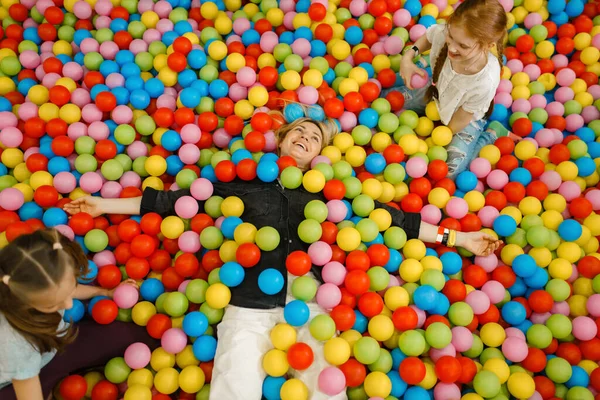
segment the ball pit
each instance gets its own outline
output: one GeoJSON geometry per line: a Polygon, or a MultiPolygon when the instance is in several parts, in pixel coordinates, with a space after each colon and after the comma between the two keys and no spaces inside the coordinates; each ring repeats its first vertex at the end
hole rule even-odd
{"type": "MultiPolygon", "coordinates": [[[[306,248],[288,255],[285,269],[297,277],[290,290],[294,298],[282,311],[285,320],[269,333],[274,348],[264,355],[263,395],[269,399],[307,399],[314,390],[298,379],[284,377],[289,368],[307,369],[319,350],[330,365],[319,372],[317,388],[328,397],[346,391],[349,399],[597,399],[600,391],[600,255],[600,176],[598,171],[600,120],[600,24],[598,3],[578,1],[501,0],[509,21],[504,67],[491,118],[524,139],[515,144],[505,137],[484,148],[454,181],[447,178],[446,149],[453,136],[430,103],[423,116],[403,110],[404,97],[395,91],[379,99],[380,90],[394,84],[402,50],[423,35],[427,27],[451,15],[457,1],[312,1],[202,2],[198,0],[1,1],[0,7],[0,246],[44,226],[53,227],[79,243],[90,257],[90,273],[79,281],[115,290],[113,299],[95,297],[86,306],[77,300],[63,318],[76,322],[88,315],[100,324],[131,319],[162,343],[156,351],[134,342],[97,377],[72,375],[58,385],[61,398],[161,399],[176,393],[182,399],[208,399],[217,342],[214,332],[234,291],[260,261],[262,253],[272,251],[285,240],[273,227],[257,227],[244,221],[244,210],[253,206],[239,197],[215,197],[213,184],[241,180],[280,181],[285,190],[303,189],[324,195],[299,211],[306,219],[296,229],[306,248]],[[465,231],[481,230],[501,238],[506,244],[494,254],[483,258],[410,239],[373,200],[421,214],[423,221],[465,231]],[[290,159],[275,157],[277,120],[266,112],[283,107],[285,120],[334,118],[343,130],[304,173],[290,159]],[[92,217],[84,212],[69,217],[61,208],[68,202],[89,194],[109,198],[136,197],[147,187],[163,190],[190,189],[174,206],[175,215],[164,218],[152,213],[131,220],[115,215],[92,217]],[[325,346],[313,349],[296,336],[303,327],[325,346]],[[328,313],[312,319],[308,303],[314,301],[328,313]],[[322,268],[323,285],[307,275],[313,265],[322,268]],[[139,288],[117,285],[127,277],[139,281],[139,288]]],[[[285,289],[285,277],[274,268],[255,276],[263,293],[274,295],[285,289]]],[[[426,78],[413,74],[411,86],[425,86],[426,78]]]]}

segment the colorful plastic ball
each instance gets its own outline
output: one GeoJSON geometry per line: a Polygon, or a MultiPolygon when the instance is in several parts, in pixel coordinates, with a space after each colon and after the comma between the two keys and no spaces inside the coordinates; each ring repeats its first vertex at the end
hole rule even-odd
{"type": "Polygon", "coordinates": [[[146,344],[139,342],[129,345],[124,354],[124,358],[125,362],[130,368],[135,369],[145,368],[150,362],[151,356],[151,352],[149,348],[146,344]]]}
{"type": "Polygon", "coordinates": [[[568,219],[564,221],[560,224],[558,228],[558,232],[562,239],[568,241],[573,241],[578,240],[582,233],[582,226],[577,221],[568,219]]]}
{"type": "Polygon", "coordinates": [[[284,317],[287,323],[292,326],[300,326],[304,325],[308,321],[310,314],[309,308],[305,302],[300,300],[293,300],[287,304],[284,308],[284,317]]]}
{"type": "Polygon", "coordinates": [[[263,271],[259,276],[258,281],[259,287],[264,294],[273,295],[279,293],[283,289],[284,281],[282,274],[278,270],[270,268],[263,271]]]}
{"type": "Polygon", "coordinates": [[[501,236],[507,237],[511,235],[516,231],[517,225],[515,220],[511,216],[505,215],[500,215],[494,220],[493,224],[493,228],[496,233],[501,236]]]}
{"type": "Polygon", "coordinates": [[[126,309],[132,308],[137,302],[139,298],[139,294],[137,289],[131,285],[121,285],[113,292],[113,297],[114,301],[119,308],[126,309]]]}

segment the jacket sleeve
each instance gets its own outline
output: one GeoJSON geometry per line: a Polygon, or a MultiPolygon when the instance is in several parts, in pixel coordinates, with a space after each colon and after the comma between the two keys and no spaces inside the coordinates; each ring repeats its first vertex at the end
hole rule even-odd
{"type": "Polygon", "coordinates": [[[379,202],[375,200],[375,208],[382,208],[386,210],[391,214],[392,220],[392,225],[397,226],[403,229],[406,233],[408,239],[414,239],[418,238],[420,229],[421,217],[420,213],[405,213],[402,211],[395,208],[379,202]]]}

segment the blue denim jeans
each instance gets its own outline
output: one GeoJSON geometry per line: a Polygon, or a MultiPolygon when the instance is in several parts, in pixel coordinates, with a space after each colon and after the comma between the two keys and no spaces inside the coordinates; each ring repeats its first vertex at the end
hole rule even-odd
{"type": "MultiPolygon", "coordinates": [[[[446,148],[448,157],[446,161],[448,165],[448,177],[453,178],[460,173],[466,170],[472,160],[477,157],[481,149],[485,146],[493,143],[497,139],[495,134],[490,130],[485,130],[486,122],[485,118],[480,120],[473,121],[462,130],[454,135],[451,142],[446,148]]],[[[425,109],[427,104],[424,99],[427,90],[431,83],[431,78],[424,87],[411,90],[404,85],[402,79],[398,76],[396,86],[382,90],[380,97],[384,97],[393,90],[398,91],[403,94],[405,100],[404,109],[414,111],[420,115],[424,115],[425,109]]],[[[419,64],[420,68],[424,66],[420,61],[419,64]]]]}

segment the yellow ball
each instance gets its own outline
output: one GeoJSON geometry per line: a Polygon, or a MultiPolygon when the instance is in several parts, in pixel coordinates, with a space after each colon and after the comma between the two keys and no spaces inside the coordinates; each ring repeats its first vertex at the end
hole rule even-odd
{"type": "Polygon", "coordinates": [[[376,132],[371,139],[371,146],[376,152],[381,153],[390,145],[392,144],[392,137],[384,132],[376,132]]]}
{"type": "Polygon", "coordinates": [[[349,78],[343,78],[340,83],[338,89],[340,95],[344,96],[351,92],[358,92],[359,90],[359,84],[356,80],[349,78]]]}
{"type": "Polygon", "coordinates": [[[310,27],[312,21],[311,20],[307,13],[298,13],[294,16],[292,24],[295,30],[301,27],[310,27]]]}
{"type": "Polygon", "coordinates": [[[238,225],[234,231],[234,239],[237,244],[240,245],[244,243],[254,243],[257,229],[254,225],[246,222],[245,222],[238,225]]]}
{"type": "Polygon", "coordinates": [[[243,55],[239,53],[233,53],[229,55],[228,55],[226,59],[226,63],[227,67],[230,71],[235,73],[237,72],[246,65],[246,61],[243,55]]]}
{"type": "Polygon", "coordinates": [[[146,159],[144,166],[146,171],[149,175],[157,177],[163,175],[167,169],[167,165],[166,160],[162,157],[158,155],[152,155],[146,159]]]}
{"type": "Polygon", "coordinates": [[[427,15],[432,16],[432,17],[437,19],[439,12],[438,8],[435,4],[431,3],[424,5],[422,9],[421,10],[421,15],[423,16],[427,15]]]}
{"type": "Polygon", "coordinates": [[[489,347],[497,347],[501,346],[506,336],[504,329],[500,325],[496,323],[489,322],[484,324],[480,330],[480,337],[484,344],[489,347]]]}
{"type": "Polygon", "coordinates": [[[218,16],[215,21],[214,26],[218,33],[222,35],[226,35],[230,33],[233,29],[233,23],[231,19],[230,19],[226,16],[218,16]]]}
{"type": "MultiPolygon", "coordinates": [[[[53,178],[51,174],[45,171],[37,171],[31,175],[29,183],[32,189],[35,190],[44,185],[53,186],[53,178]]],[[[2,157],[8,151],[14,149],[7,149],[2,153],[2,157]]],[[[2,160],[5,165],[7,165],[3,158],[2,160]]]]}
{"type": "Polygon", "coordinates": [[[581,278],[576,279],[573,285],[574,294],[583,296],[588,298],[594,294],[594,290],[592,284],[592,280],[584,277],[579,277],[581,278]]]}
{"type": "Polygon", "coordinates": [[[151,389],[146,386],[137,384],[135,385],[129,385],[124,395],[124,400],[152,400],[152,394],[151,389]]]}
{"type": "Polygon", "coordinates": [[[324,187],[326,183],[326,179],[324,175],[321,171],[317,170],[311,170],[307,172],[303,175],[302,183],[304,188],[311,193],[317,193],[321,191],[324,187]]]}
{"type": "Polygon", "coordinates": [[[419,117],[417,127],[415,128],[415,132],[419,135],[424,137],[425,136],[429,136],[432,132],[434,128],[433,122],[428,118],[426,117],[419,117]]]}
{"type": "Polygon", "coordinates": [[[300,86],[301,82],[301,78],[299,73],[293,70],[289,70],[284,72],[280,75],[281,84],[285,90],[296,90],[300,86]]]}
{"type": "Polygon", "coordinates": [[[523,215],[539,215],[542,210],[542,204],[538,198],[530,196],[523,198],[519,203],[519,208],[523,215]]]}
{"type": "Polygon", "coordinates": [[[146,11],[142,13],[141,18],[141,22],[149,29],[155,28],[160,18],[156,12],[152,11],[146,11]]]}
{"type": "Polygon", "coordinates": [[[588,227],[590,230],[593,236],[597,236],[600,235],[600,215],[596,214],[597,213],[593,213],[584,219],[584,225],[588,227]]]}
{"type": "Polygon", "coordinates": [[[338,231],[336,238],[336,241],[339,247],[343,250],[348,252],[355,250],[360,246],[361,242],[361,236],[358,230],[352,227],[345,227],[338,231]]]}
{"type": "Polygon", "coordinates": [[[275,67],[276,67],[277,62],[271,53],[263,53],[258,57],[257,64],[260,69],[261,69],[268,66],[275,67]]]}
{"type": "Polygon", "coordinates": [[[206,291],[206,302],[211,308],[216,309],[222,309],[228,305],[231,299],[231,292],[229,288],[225,285],[219,282],[210,285],[206,291]]]}
{"type": "Polygon", "coordinates": [[[389,317],[382,315],[377,315],[372,317],[368,324],[368,331],[371,337],[372,337],[378,341],[386,341],[393,335],[394,331],[394,325],[392,321],[389,317]]]}
{"type": "Polygon", "coordinates": [[[104,375],[101,373],[97,371],[91,371],[93,372],[89,372],[84,375],[84,379],[86,380],[87,386],[86,397],[91,397],[91,392],[93,388],[93,386],[102,380],[104,380],[104,375]]]}
{"type": "Polygon", "coordinates": [[[440,209],[444,208],[450,199],[451,196],[445,188],[433,188],[428,195],[428,202],[433,205],[440,209]]]}
{"type": "Polygon", "coordinates": [[[377,180],[373,178],[369,178],[362,182],[362,193],[367,195],[373,199],[378,199],[382,195],[383,191],[382,183],[377,180]]]}
{"type": "Polygon", "coordinates": [[[393,286],[386,291],[384,295],[384,303],[391,311],[395,311],[399,307],[407,306],[409,303],[409,295],[407,291],[403,287],[399,286],[393,286]]]}
{"type": "Polygon", "coordinates": [[[574,263],[578,261],[582,256],[582,251],[580,247],[576,243],[570,242],[564,242],[559,245],[560,246],[556,249],[558,257],[563,258],[569,262],[574,263]]]}
{"type": "Polygon", "coordinates": [[[530,89],[526,86],[520,85],[522,86],[515,86],[512,91],[511,94],[514,100],[519,99],[528,99],[531,95],[530,89]]]}
{"type": "Polygon", "coordinates": [[[425,110],[425,114],[430,120],[435,121],[439,121],[440,119],[439,112],[436,103],[432,101],[428,103],[425,110]]]}
{"type": "MultiPolygon", "coordinates": [[[[543,84],[546,91],[549,91],[553,89],[556,85],[556,78],[554,74],[550,73],[543,73],[537,80],[537,81],[543,84]]],[[[540,44],[539,43],[536,47],[536,48],[540,46],[540,44]]]]}
{"type": "Polygon", "coordinates": [[[46,122],[48,122],[51,120],[59,117],[59,112],[60,110],[58,106],[54,104],[50,103],[45,103],[39,107],[38,114],[40,118],[46,122]]]}
{"type": "Polygon", "coordinates": [[[226,217],[234,216],[235,217],[241,217],[244,211],[244,203],[239,197],[235,196],[230,196],[225,198],[221,204],[221,210],[222,214],[226,217]]]}
{"type": "Polygon", "coordinates": [[[575,49],[581,51],[591,45],[592,38],[590,34],[586,32],[579,32],[581,33],[576,34],[574,38],[573,39],[575,45],[575,49]]]}
{"type": "Polygon", "coordinates": [[[279,27],[283,24],[284,16],[285,16],[282,10],[278,8],[273,8],[269,10],[268,10],[266,14],[266,17],[269,22],[275,27],[279,27]]]}
{"type": "Polygon", "coordinates": [[[392,389],[392,385],[391,381],[387,375],[379,371],[375,371],[368,374],[365,379],[364,384],[364,389],[366,394],[370,397],[378,397],[385,398],[389,396],[392,389]]]}
{"type": "Polygon", "coordinates": [[[354,140],[352,136],[348,133],[344,132],[340,133],[334,137],[333,141],[333,145],[340,150],[341,153],[346,153],[346,151],[354,146],[354,140]]]}
{"type": "Polygon", "coordinates": [[[133,322],[140,326],[146,326],[150,318],[156,314],[156,307],[151,302],[143,301],[138,303],[133,307],[132,312],[132,318],[133,322]]]}
{"type": "Polygon", "coordinates": [[[552,254],[550,250],[546,248],[533,248],[527,253],[533,257],[537,265],[541,267],[547,267],[552,260],[552,254]]]}
{"type": "Polygon", "coordinates": [[[34,191],[33,190],[30,186],[24,183],[19,183],[15,185],[14,184],[13,188],[18,190],[23,194],[25,203],[33,200],[34,191]]]}
{"type": "Polygon", "coordinates": [[[154,382],[156,388],[158,392],[169,395],[177,391],[179,382],[179,373],[173,368],[164,368],[157,372],[154,382]]]}
{"type": "Polygon", "coordinates": [[[523,216],[520,210],[517,208],[513,206],[507,206],[499,213],[502,215],[508,215],[512,217],[515,220],[518,225],[521,221],[523,216]]]}
{"type": "Polygon", "coordinates": [[[350,70],[348,78],[355,80],[359,85],[362,85],[368,81],[369,77],[368,78],[368,73],[364,68],[360,67],[355,67],[350,70]]]}
{"type": "Polygon", "coordinates": [[[483,400],[483,397],[475,393],[469,393],[461,397],[461,400],[483,400]]]}
{"type": "Polygon", "coordinates": [[[77,88],[77,85],[73,79],[66,77],[62,77],[57,80],[55,84],[57,86],[63,86],[68,89],[71,93],[77,88]]]}
{"type": "Polygon", "coordinates": [[[159,72],[157,76],[157,77],[164,85],[168,87],[172,87],[176,85],[177,84],[177,80],[178,74],[167,66],[164,66],[159,72]]]}
{"type": "Polygon", "coordinates": [[[351,347],[349,343],[341,337],[335,337],[328,340],[325,344],[323,350],[324,355],[325,359],[328,363],[332,365],[337,366],[344,364],[350,358],[351,354],[351,347]]]}
{"type": "MultiPolygon", "coordinates": [[[[8,93],[15,91],[16,87],[15,83],[12,79],[8,77],[4,76],[0,77],[0,95],[5,95],[8,93]]],[[[32,101],[30,96],[30,100],[36,104],[36,105],[40,105],[43,104],[43,101],[32,101]]],[[[35,85],[38,86],[42,86],[40,85],[35,85]]],[[[31,93],[31,88],[30,91],[31,93]]],[[[47,97],[46,100],[47,102],[47,97]]]]}
{"type": "Polygon", "coordinates": [[[514,372],[508,379],[507,385],[510,393],[517,398],[521,399],[525,399],[529,398],[534,395],[535,389],[535,382],[531,376],[524,372],[514,372]]]}
{"type": "MultiPolygon", "coordinates": [[[[14,168],[19,164],[23,163],[24,159],[24,154],[20,149],[16,148],[7,148],[1,153],[0,159],[4,165],[8,168],[14,168]]],[[[42,170],[37,172],[43,172],[42,170]]]]}
{"type": "Polygon", "coordinates": [[[528,75],[524,72],[517,72],[512,76],[511,81],[512,82],[514,86],[525,86],[529,84],[530,80],[529,75],[528,75]]]}
{"type": "Polygon", "coordinates": [[[556,172],[558,172],[561,177],[562,181],[573,180],[577,177],[578,171],[577,165],[571,161],[564,161],[556,166],[556,172]]]}
{"type": "MultiPolygon", "coordinates": [[[[208,47],[208,53],[211,58],[216,61],[220,61],[224,59],[227,55],[228,50],[226,44],[221,41],[217,40],[210,43],[208,47]]],[[[211,3],[204,3],[203,5],[210,4],[211,3]]]]}
{"type": "Polygon", "coordinates": [[[275,348],[284,351],[286,351],[296,342],[297,336],[296,330],[290,325],[286,323],[279,323],[271,330],[270,334],[270,338],[272,343],[275,348]]]}
{"type": "Polygon", "coordinates": [[[497,146],[491,145],[485,145],[481,150],[479,154],[480,157],[487,159],[490,163],[491,165],[495,165],[500,159],[501,155],[500,151],[497,146]]]}
{"type": "Polygon", "coordinates": [[[501,254],[501,258],[503,262],[507,265],[511,266],[514,259],[515,258],[519,255],[524,254],[524,253],[523,249],[519,246],[515,244],[508,244],[502,249],[501,254]]]}
{"type": "Polygon", "coordinates": [[[234,114],[245,120],[249,119],[252,115],[254,112],[255,108],[249,100],[244,99],[237,102],[236,103],[234,107],[234,114]]]}
{"type": "Polygon", "coordinates": [[[176,355],[176,363],[179,368],[182,369],[188,366],[199,365],[200,361],[196,359],[196,358],[193,352],[193,345],[187,345],[181,352],[176,355]]]}
{"type": "Polygon", "coordinates": [[[199,391],[204,386],[205,380],[205,376],[204,372],[200,367],[196,366],[187,366],[180,372],[178,382],[180,387],[184,392],[189,393],[195,393],[199,391]]]}
{"type": "Polygon", "coordinates": [[[587,298],[583,296],[579,295],[573,295],[566,301],[569,305],[570,309],[570,315],[573,317],[585,316],[588,315],[586,304],[587,302],[587,298]]]}
{"type": "Polygon", "coordinates": [[[363,165],[365,161],[366,157],[366,152],[364,148],[359,146],[353,146],[347,150],[345,156],[346,161],[353,167],[358,167],[363,165]]]}
{"type": "Polygon", "coordinates": [[[403,250],[405,258],[413,258],[416,260],[420,260],[425,256],[427,249],[422,241],[418,239],[409,239],[404,246],[403,250]]]}
{"type": "Polygon", "coordinates": [[[373,58],[372,63],[372,64],[374,68],[377,73],[381,71],[383,69],[389,68],[391,67],[391,63],[390,58],[386,55],[382,54],[378,54],[373,58]]]}
{"type": "Polygon", "coordinates": [[[453,134],[451,129],[444,125],[440,125],[434,129],[431,135],[433,140],[434,144],[438,146],[446,146],[451,142],[453,134]]]}
{"type": "Polygon", "coordinates": [[[521,24],[525,21],[524,20],[528,14],[528,12],[523,6],[519,6],[512,9],[511,13],[514,17],[517,24],[521,24]]]}
{"type": "Polygon", "coordinates": [[[430,269],[440,271],[440,273],[443,269],[443,266],[441,261],[438,257],[434,256],[425,256],[421,261],[424,270],[430,269]]]}
{"type": "Polygon", "coordinates": [[[304,74],[302,78],[303,84],[306,86],[311,86],[315,88],[319,88],[322,84],[323,80],[323,75],[319,70],[315,69],[308,69],[304,74]]]}
{"type": "Polygon", "coordinates": [[[390,213],[386,210],[382,208],[376,208],[369,214],[369,218],[376,222],[377,225],[380,232],[384,231],[390,227],[392,222],[392,218],[390,213]]]}
{"type": "Polygon", "coordinates": [[[463,198],[467,202],[470,212],[477,212],[485,206],[485,196],[481,192],[475,191],[470,191],[465,194],[463,198]]]}
{"type": "Polygon", "coordinates": [[[523,4],[526,10],[530,12],[536,12],[541,9],[543,4],[542,0],[525,0],[523,4]]]}
{"type": "Polygon", "coordinates": [[[339,61],[341,61],[347,58],[351,53],[351,48],[349,44],[345,41],[341,40],[339,40],[333,48],[331,54],[333,57],[339,61]]]}
{"type": "Polygon", "coordinates": [[[202,17],[205,19],[214,20],[217,16],[219,11],[218,7],[216,3],[206,2],[207,3],[202,3],[200,10],[202,17]]]}
{"type": "Polygon", "coordinates": [[[302,381],[298,379],[293,378],[286,381],[281,387],[280,392],[281,400],[308,400],[308,389],[302,381]]]}
{"type": "Polygon", "coordinates": [[[567,203],[564,197],[556,193],[552,193],[547,196],[543,203],[545,210],[553,210],[562,213],[566,208],[567,203]]]}
{"type": "Polygon", "coordinates": [[[152,373],[149,369],[143,368],[142,369],[138,369],[131,372],[127,380],[128,386],[139,385],[147,386],[150,390],[153,386],[154,377],[152,373]]]}
{"type": "Polygon", "coordinates": [[[554,278],[566,280],[571,277],[573,271],[571,263],[565,259],[561,258],[556,258],[550,262],[548,268],[548,272],[552,278],[554,278]]]}
{"type": "Polygon", "coordinates": [[[158,371],[169,368],[172,368],[175,364],[175,355],[171,354],[167,352],[161,347],[159,347],[152,352],[151,358],[150,365],[153,370],[158,371]]]}
{"type": "Polygon", "coordinates": [[[177,239],[185,230],[185,225],[182,219],[178,217],[172,215],[167,217],[161,222],[160,227],[160,231],[166,238],[173,239],[177,239]]]}
{"type": "Polygon", "coordinates": [[[506,362],[502,359],[498,358],[492,358],[487,360],[483,366],[483,370],[486,370],[494,373],[499,379],[501,384],[505,383],[508,379],[510,375],[510,369],[506,362]]]}
{"type": "Polygon", "coordinates": [[[418,137],[414,134],[407,134],[400,137],[398,143],[404,151],[406,155],[413,155],[419,151],[419,141],[418,137]]]}
{"type": "Polygon", "coordinates": [[[587,91],[587,85],[586,83],[583,79],[577,78],[574,82],[570,87],[574,92],[576,94],[587,91]]]}
{"type": "Polygon", "coordinates": [[[413,283],[419,281],[420,278],[423,271],[423,267],[421,263],[417,260],[413,259],[405,259],[401,264],[399,270],[400,277],[406,282],[413,283]]]}
{"type": "Polygon", "coordinates": [[[57,40],[53,45],[52,50],[55,55],[66,54],[64,55],[71,56],[73,53],[73,49],[70,42],[68,42],[65,40],[57,40]]]}
{"type": "Polygon", "coordinates": [[[589,106],[593,104],[594,100],[593,96],[590,93],[586,92],[581,92],[576,94],[574,99],[583,107],[585,107],[589,106]]]}
{"type": "Polygon", "coordinates": [[[425,378],[417,385],[427,390],[432,389],[435,385],[437,382],[437,377],[435,373],[435,369],[434,365],[430,362],[425,362],[426,372],[425,378]]]}
{"type": "Polygon", "coordinates": [[[515,147],[515,156],[520,160],[524,161],[535,156],[537,150],[535,144],[530,141],[520,141],[515,147]]]}
{"type": "Polygon", "coordinates": [[[331,146],[327,146],[321,151],[321,155],[328,157],[331,160],[332,164],[341,161],[342,157],[342,153],[341,152],[337,147],[333,146],[329,145],[331,146]]]}
{"type": "Polygon", "coordinates": [[[281,350],[277,349],[272,349],[267,352],[264,357],[262,363],[263,368],[268,375],[273,377],[277,377],[285,375],[289,369],[289,365],[287,360],[287,356],[285,352],[281,350]]]}

